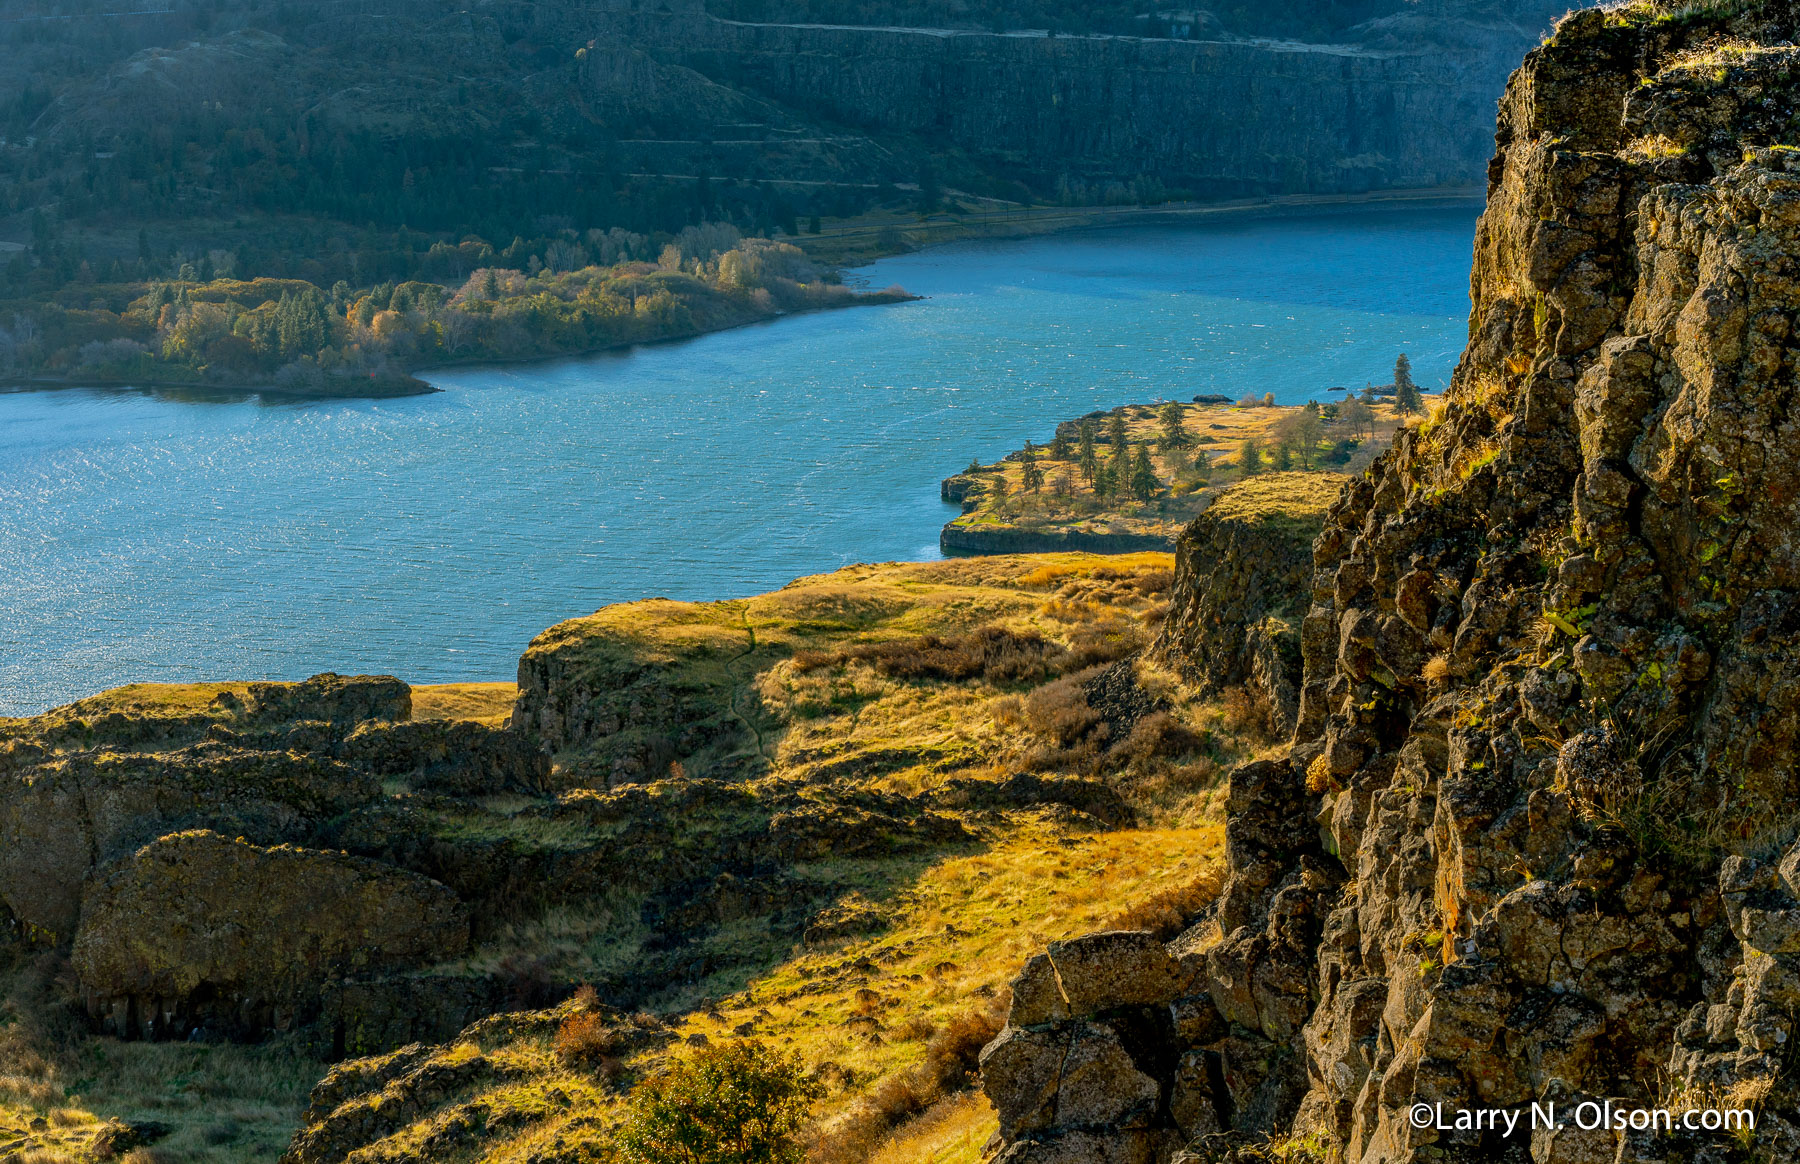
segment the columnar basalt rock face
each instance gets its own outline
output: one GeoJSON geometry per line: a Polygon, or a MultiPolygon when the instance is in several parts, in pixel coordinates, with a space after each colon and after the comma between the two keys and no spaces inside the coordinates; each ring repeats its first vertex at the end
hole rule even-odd
{"type": "MultiPolygon", "coordinates": [[[[1453,50],[1403,37],[1412,52],[1352,45],[1146,39],[1136,37],[1007,35],[975,30],[746,23],[714,19],[696,7],[622,2],[598,21],[609,61],[630,44],[666,62],[796,110],[815,111],[842,125],[954,147],[1042,187],[1069,177],[1104,183],[1143,176],[1213,197],[1276,192],[1337,192],[1474,182],[1487,152],[1486,132],[1495,93],[1537,26],[1543,5],[1521,2],[1518,24],[1499,22],[1453,50]]],[[[595,95],[609,93],[611,84],[589,78],[595,95]]]]}
{"type": "Polygon", "coordinates": [[[166,835],[93,878],[86,889],[71,959],[88,995],[90,1012],[123,1035],[178,1036],[193,1026],[208,1026],[222,1033],[292,1026],[311,1018],[322,986],[328,980],[439,961],[459,954],[468,943],[468,912],[452,891],[430,879],[371,860],[289,846],[265,848],[202,830],[166,835]]]}
{"type": "Polygon", "coordinates": [[[1234,485],[1186,528],[1177,540],[1175,577],[1169,613],[1155,647],[1186,680],[1207,694],[1242,685],[1250,692],[1272,736],[1284,738],[1293,732],[1299,708],[1298,690],[1301,682],[1300,620],[1305,611],[1304,595],[1311,573],[1312,547],[1341,477],[1334,474],[1280,473],[1234,485]]]}
{"type": "Polygon", "coordinates": [[[998,1111],[1001,1136],[1012,1143],[1002,1158],[1010,1164],[1048,1164],[1061,1161],[1104,1160],[1143,1164],[1164,1157],[1192,1136],[1218,1130],[1221,1117],[1211,1082],[1218,1073],[1217,1054],[1202,1047],[1224,1032],[1201,986],[1201,960],[1179,959],[1149,934],[1126,931],[1095,934],[1055,946],[1030,960],[1016,982],[1006,1027],[981,1056],[982,1085],[998,1111]]]}
{"type": "MultiPolygon", "coordinates": [[[[1306,1029],[1311,1078],[1297,1122],[1342,1144],[1349,1160],[1396,1161],[1480,1151],[1481,1135],[1410,1128],[1405,1108],[1417,1099],[1459,1108],[1605,1096],[1648,1107],[1673,1084],[1789,1094],[1777,1060],[1800,998],[1756,972],[1789,956],[1732,901],[1763,892],[1783,912],[1769,858],[1794,839],[1796,705],[1784,635],[1795,577],[1793,464],[1800,447],[1786,414],[1800,236],[1800,183],[1773,142],[1793,139],[1793,11],[1771,3],[1726,20],[1580,12],[1524,65],[1504,102],[1488,210],[1477,237],[1471,340],[1442,415],[1398,440],[1394,455],[1345,495],[1318,544],[1302,721],[1290,769],[1313,790],[1326,837],[1352,879],[1328,916],[1311,975],[1320,1001],[1306,1029]]],[[[1763,1143],[1794,1145],[1787,1098],[1769,1102],[1763,1143]]],[[[1543,1159],[1578,1158],[1540,1135],[1543,1159]]]]}
{"type": "MultiPolygon", "coordinates": [[[[1791,1052],[1800,1006],[1796,633],[1800,440],[1790,417],[1800,280],[1800,125],[1795,122],[1800,6],[1746,3],[1664,13],[1650,4],[1573,14],[1515,76],[1507,93],[1474,260],[1471,340],[1441,413],[1398,438],[1393,453],[1345,489],[1315,545],[1298,727],[1288,756],[1232,773],[1230,879],[1207,954],[1206,992],[1225,1021],[1295,1048],[1297,1067],[1264,1096],[1275,1127],[1355,1164],[1528,1159],[1537,1164],[1800,1158],[1791,1052]],[[1760,1108],[1752,1144],[1696,1134],[1417,1129],[1408,1117],[1415,1102],[1460,1110],[1554,1102],[1564,1113],[1590,1097],[1629,1109],[1666,1103],[1760,1108]]],[[[1192,1146],[1190,1160],[1232,1159],[1226,1140],[1192,1146]]]]}

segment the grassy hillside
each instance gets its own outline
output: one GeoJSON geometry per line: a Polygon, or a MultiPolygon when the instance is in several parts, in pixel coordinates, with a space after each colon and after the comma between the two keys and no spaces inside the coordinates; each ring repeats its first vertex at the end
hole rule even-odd
{"type": "MultiPolygon", "coordinates": [[[[455,858],[459,890],[481,904],[471,951],[420,983],[499,985],[527,1006],[569,998],[582,983],[618,1030],[637,1032],[596,1059],[557,1054],[558,1031],[589,1002],[488,1022],[406,1064],[380,1059],[342,1072],[390,1073],[388,1123],[357,1123],[367,1097],[326,1101],[309,1116],[310,1142],[334,1142],[355,1125],[365,1159],[524,1160],[560,1142],[558,1160],[600,1151],[634,1084],[690,1043],[752,1037],[797,1054],[824,1088],[810,1133],[815,1159],[972,1159],[993,1125],[965,1070],[1004,1006],[1004,988],[1024,957],[1048,941],[1117,923],[1175,931],[1211,898],[1221,853],[1217,773],[1264,746],[1227,705],[1195,700],[1159,668],[1136,659],[1164,615],[1172,562],[1168,555],[1065,555],[854,567],[732,603],[627,603],[546,631],[525,655],[519,690],[505,684],[413,688],[412,719],[506,722],[555,749],[554,792],[446,796],[401,777],[388,780],[383,845],[413,834],[455,858]],[[442,1068],[465,1082],[422,1098],[407,1088],[442,1068]],[[505,887],[536,868],[530,894],[505,887]]],[[[6,941],[0,1141],[45,1162],[97,1159],[96,1134],[138,1124],[144,1161],[272,1159],[300,1122],[305,1090],[326,1068],[304,1029],[254,1045],[123,1042],[94,1036],[69,1003],[80,995],[60,951],[6,941]]],[[[116,747],[153,760],[205,738],[249,738],[244,684],[127,687],[33,719],[0,723],[0,755],[41,767],[116,747]]],[[[340,834],[353,852],[380,855],[356,830],[340,834]]]]}

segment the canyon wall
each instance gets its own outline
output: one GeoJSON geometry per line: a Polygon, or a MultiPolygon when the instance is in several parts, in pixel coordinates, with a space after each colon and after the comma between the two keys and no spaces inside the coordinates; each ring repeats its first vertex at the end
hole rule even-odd
{"type": "Polygon", "coordinates": [[[1405,48],[1242,40],[1188,40],[916,28],[744,23],[715,19],[695,4],[673,6],[622,0],[596,19],[600,44],[613,41],[831,124],[887,139],[897,135],[1048,190],[1066,179],[1104,186],[1145,178],[1204,197],[1300,192],[1328,193],[1475,183],[1490,151],[1492,109],[1505,77],[1538,28],[1529,13],[1453,43],[1415,41],[1405,48]]]}
{"type": "MultiPolygon", "coordinates": [[[[1069,1158],[1168,1159],[1175,1128],[1191,1161],[1246,1160],[1270,1139],[1347,1162],[1789,1160],[1800,1155],[1792,1052],[1800,1010],[1797,615],[1800,434],[1792,423],[1800,218],[1797,7],[1772,2],[1674,10],[1647,4],[1571,15],[1510,82],[1474,255],[1472,336],[1443,408],[1343,492],[1315,545],[1297,731],[1286,755],[1230,774],[1229,884],[1213,915],[1168,948],[1177,968],[1154,977],[1150,953],[1133,963],[1166,1013],[1130,1050],[1138,1103],[1089,1101],[1081,1120],[1059,1106],[1074,1052],[990,1073],[1012,1163],[1069,1158]],[[1754,1109],[1755,1134],[1578,1126],[1573,1111],[1588,1100],[1629,1109],[1754,1109]],[[1416,1126],[1418,1103],[1437,1113],[1556,1104],[1561,1127],[1416,1126]],[[1191,1019],[1203,995],[1224,1025],[1191,1019]]],[[[1136,985],[1051,1013],[1030,1001],[1030,974],[1015,985],[1015,1028],[1060,1036],[1146,999],[1136,985]]]]}

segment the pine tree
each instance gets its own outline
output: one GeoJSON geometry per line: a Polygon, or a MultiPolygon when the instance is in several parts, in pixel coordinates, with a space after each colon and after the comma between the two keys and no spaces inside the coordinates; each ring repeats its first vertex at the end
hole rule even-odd
{"type": "Polygon", "coordinates": [[[1148,502],[1158,491],[1161,483],[1156,474],[1146,446],[1140,445],[1135,454],[1131,484],[1132,492],[1140,502],[1148,502]]]}
{"type": "Polygon", "coordinates": [[[1061,462],[1071,461],[1072,448],[1071,443],[1065,430],[1060,425],[1048,452],[1049,459],[1061,462]]]}
{"type": "Polygon", "coordinates": [[[1078,468],[1084,478],[1091,486],[1095,485],[1099,469],[1092,422],[1083,422],[1080,435],[1080,448],[1078,458],[1078,468]]]}
{"type": "Polygon", "coordinates": [[[1165,450],[1183,446],[1188,443],[1188,436],[1183,425],[1184,411],[1181,404],[1171,400],[1163,405],[1159,412],[1159,420],[1162,431],[1162,442],[1165,450]]]}
{"type": "Polygon", "coordinates": [[[1257,442],[1253,439],[1246,439],[1241,446],[1238,459],[1241,474],[1246,477],[1260,472],[1262,468],[1261,459],[1261,451],[1257,442]]]}
{"type": "Polygon", "coordinates": [[[1403,353],[1397,357],[1394,372],[1395,400],[1396,411],[1404,415],[1411,415],[1424,412],[1424,407],[1420,390],[1412,378],[1409,357],[1403,353]]]}
{"type": "Polygon", "coordinates": [[[1108,432],[1109,442],[1116,450],[1123,447],[1128,441],[1126,421],[1122,413],[1115,412],[1109,420],[1108,432]]]}
{"type": "Polygon", "coordinates": [[[1024,489],[1034,494],[1039,492],[1044,480],[1044,474],[1037,457],[1030,457],[1024,461],[1022,468],[1022,485],[1024,489]]]}
{"type": "Polygon", "coordinates": [[[493,270],[488,269],[483,285],[483,298],[493,302],[499,299],[500,291],[497,278],[493,270]]]}
{"type": "Polygon", "coordinates": [[[1275,444],[1270,453],[1270,466],[1277,471],[1287,471],[1291,469],[1293,461],[1291,449],[1286,442],[1275,444]]]}

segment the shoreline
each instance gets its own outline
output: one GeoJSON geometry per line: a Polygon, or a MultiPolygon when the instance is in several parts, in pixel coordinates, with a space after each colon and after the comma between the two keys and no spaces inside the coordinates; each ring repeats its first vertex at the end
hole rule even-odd
{"type": "MultiPolygon", "coordinates": [[[[636,340],[573,352],[549,353],[534,356],[464,359],[422,366],[414,371],[420,373],[535,365],[567,359],[578,359],[613,352],[626,352],[638,348],[680,343],[751,327],[774,324],[786,319],[852,308],[892,306],[921,301],[928,297],[914,294],[892,295],[879,291],[858,292],[860,300],[840,305],[811,307],[737,322],[722,326],[642,340],[636,340]]],[[[442,388],[431,386],[432,392],[442,392],[442,388]]]]}
{"type": "Polygon", "coordinates": [[[994,212],[972,211],[961,215],[943,211],[923,218],[898,215],[827,228],[817,235],[802,235],[793,241],[809,254],[848,270],[865,266],[886,258],[968,240],[1023,238],[1132,224],[1183,223],[1240,217],[1287,217],[1320,211],[1439,206],[1482,206],[1486,189],[1478,184],[1373,191],[1360,194],[1290,194],[1218,201],[1108,207],[1014,207],[994,212]],[[881,237],[887,231],[898,235],[901,246],[883,246],[881,237]]]}
{"type": "MultiPolygon", "coordinates": [[[[810,255],[845,270],[856,270],[887,258],[977,239],[1022,239],[1134,224],[1183,223],[1239,217],[1282,217],[1315,211],[1399,207],[1478,205],[1485,199],[1484,188],[1474,185],[1392,189],[1355,194],[1293,194],[1218,201],[1108,207],[1014,206],[998,212],[940,213],[922,219],[897,215],[789,239],[810,255]],[[897,233],[899,246],[883,245],[887,232],[897,233]]],[[[433,372],[530,365],[678,342],[828,310],[919,301],[926,297],[871,289],[860,290],[857,301],[840,305],[813,307],[664,336],[566,352],[421,363],[392,379],[393,387],[363,391],[304,391],[271,384],[92,378],[72,379],[0,378],[0,392],[113,389],[124,391],[185,391],[223,395],[253,394],[303,401],[399,399],[444,391],[424,377],[433,372]]]]}
{"type": "Polygon", "coordinates": [[[468,368],[520,366],[580,358],[662,344],[683,342],[752,326],[774,323],[787,318],[852,308],[888,306],[919,301],[926,297],[884,291],[856,291],[857,298],[850,302],[806,308],[742,320],[719,327],[694,329],[689,331],[566,352],[550,352],[534,355],[421,363],[388,380],[393,389],[349,392],[295,390],[274,384],[243,384],[184,381],[146,381],[139,379],[0,379],[0,392],[16,392],[109,389],[150,392],[180,390],[219,395],[261,394],[292,400],[314,401],[394,399],[441,393],[445,390],[424,378],[425,374],[468,368]]]}

